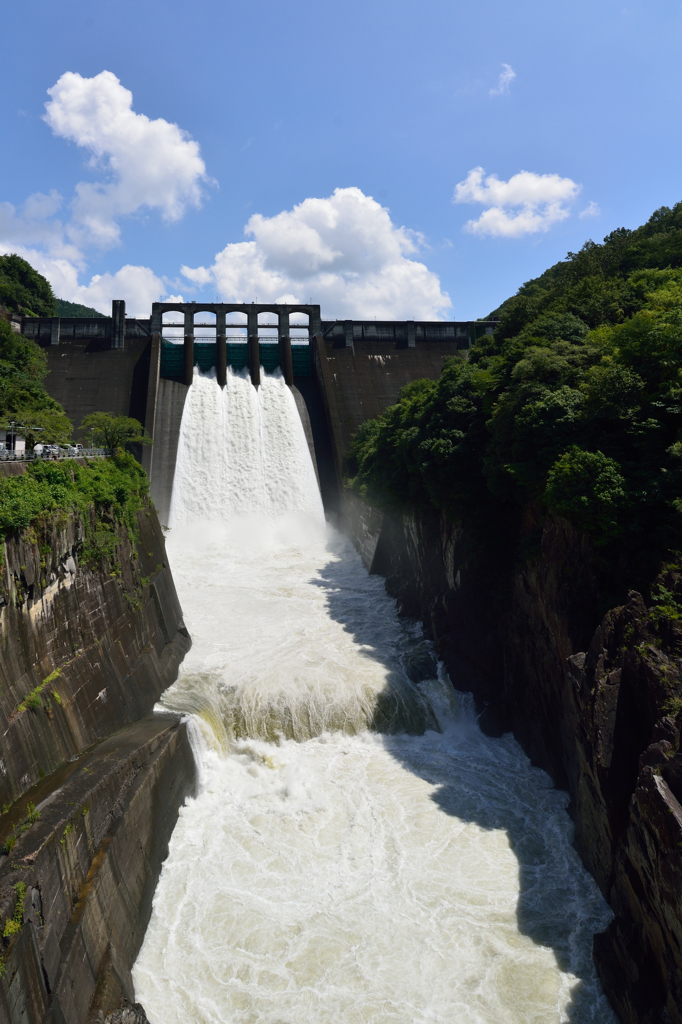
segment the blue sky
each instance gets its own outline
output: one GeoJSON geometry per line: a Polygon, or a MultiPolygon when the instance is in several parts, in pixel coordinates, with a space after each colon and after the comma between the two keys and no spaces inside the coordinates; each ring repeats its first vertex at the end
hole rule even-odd
{"type": "Polygon", "coordinates": [[[682,3],[663,0],[623,4],[602,0],[479,2],[380,0],[329,2],[103,0],[97,3],[24,1],[4,11],[1,132],[5,142],[0,195],[0,250],[21,252],[50,277],[59,296],[107,308],[112,297],[125,297],[131,311],[145,314],[152,299],[173,295],[246,301],[291,298],[321,302],[325,316],[436,316],[465,320],[485,315],[523,283],[591,237],[598,240],[618,226],[636,227],[658,207],[682,200],[680,138],[682,3]]]}

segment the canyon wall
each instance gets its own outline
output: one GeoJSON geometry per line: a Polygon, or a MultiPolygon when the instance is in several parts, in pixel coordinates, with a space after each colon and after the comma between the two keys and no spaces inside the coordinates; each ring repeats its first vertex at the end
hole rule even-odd
{"type": "Polygon", "coordinates": [[[162,531],[152,505],[138,512],[134,525],[103,532],[94,520],[66,513],[41,529],[30,529],[8,537],[4,544],[0,593],[0,809],[0,1022],[81,1024],[134,998],[130,973],[151,913],[151,900],[179,809],[195,783],[194,762],[185,725],[172,715],[153,716],[154,704],[173,679],[190,644],[166,556],[162,531]]]}
{"type": "MultiPolygon", "coordinates": [[[[504,536],[473,536],[434,512],[416,516],[384,515],[350,492],[345,493],[345,523],[369,570],[386,576],[386,586],[404,613],[422,619],[457,689],[473,691],[481,711],[481,727],[493,735],[512,729],[532,759],[570,792],[576,847],[616,914],[606,933],[595,936],[594,957],[606,991],[623,1024],[682,1024],[682,755],[679,750],[682,707],[682,622],[647,607],[638,592],[600,619],[593,555],[585,538],[559,517],[521,523],[521,534],[533,539],[523,560],[516,564],[504,536]]],[[[682,595],[682,572],[671,566],[660,582],[668,593],[682,595]]]]}

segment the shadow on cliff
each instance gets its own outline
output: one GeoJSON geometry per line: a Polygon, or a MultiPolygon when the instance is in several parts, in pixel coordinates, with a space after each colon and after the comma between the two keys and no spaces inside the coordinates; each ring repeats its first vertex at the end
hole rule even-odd
{"type": "Polygon", "coordinates": [[[481,734],[466,695],[459,698],[462,706],[458,715],[438,714],[443,733],[429,732],[418,738],[386,729],[387,717],[405,689],[407,674],[424,694],[433,689],[435,661],[427,645],[406,626],[400,650],[396,653],[394,644],[377,645],[377,618],[367,616],[351,599],[342,562],[330,562],[311,583],[326,590],[328,613],[363,647],[365,656],[375,659],[387,670],[387,685],[372,727],[383,735],[384,748],[406,769],[436,787],[430,797],[444,813],[485,830],[504,831],[518,863],[519,885],[517,916],[519,931],[535,943],[553,949],[559,968],[576,976],[565,1018],[575,1024],[613,1020],[591,960],[591,936],[607,924],[595,883],[586,872],[572,846],[572,825],[567,813],[568,795],[555,789],[548,774],[532,765],[510,733],[497,740],[481,734]],[[594,1003],[603,1000],[603,1009],[594,1003]]]}

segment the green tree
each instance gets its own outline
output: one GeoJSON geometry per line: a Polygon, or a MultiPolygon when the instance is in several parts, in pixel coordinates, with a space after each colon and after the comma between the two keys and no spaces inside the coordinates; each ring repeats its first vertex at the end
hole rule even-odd
{"type": "Polygon", "coordinates": [[[591,533],[598,543],[604,543],[614,538],[621,529],[620,513],[626,508],[629,502],[624,479],[617,462],[599,451],[590,452],[573,445],[556,462],[549,471],[545,493],[545,501],[550,509],[571,520],[580,530],[591,533]]]}
{"type": "Polygon", "coordinates": [[[24,337],[13,330],[8,320],[0,316],[0,361],[10,364],[20,372],[35,380],[42,380],[47,372],[47,361],[44,351],[33,341],[24,337]]]}
{"type": "Polygon", "coordinates": [[[84,418],[79,429],[87,439],[92,433],[96,445],[112,450],[123,449],[129,450],[132,446],[143,444],[151,444],[152,440],[139,421],[133,418],[122,416],[114,416],[108,413],[96,412],[90,414],[84,418]]]}

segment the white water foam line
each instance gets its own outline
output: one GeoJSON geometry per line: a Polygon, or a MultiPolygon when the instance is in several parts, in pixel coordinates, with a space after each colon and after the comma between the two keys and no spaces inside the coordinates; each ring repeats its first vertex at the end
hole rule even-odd
{"type": "Polygon", "coordinates": [[[153,1024],[424,1024],[615,1023],[591,962],[591,934],[606,927],[611,913],[572,848],[566,795],[554,790],[547,775],[531,766],[512,736],[492,740],[480,734],[468,698],[455,694],[444,672],[429,671],[429,654],[417,628],[399,619],[379,577],[369,577],[347,540],[325,530],[313,470],[295,405],[281,379],[266,377],[258,395],[247,380],[231,376],[223,394],[213,380],[196,378],[186,400],[167,548],[193,646],[163,704],[193,715],[194,747],[201,762],[200,792],[182,808],[156,894],[150,925],[134,971],[136,993],[153,1024]]]}

